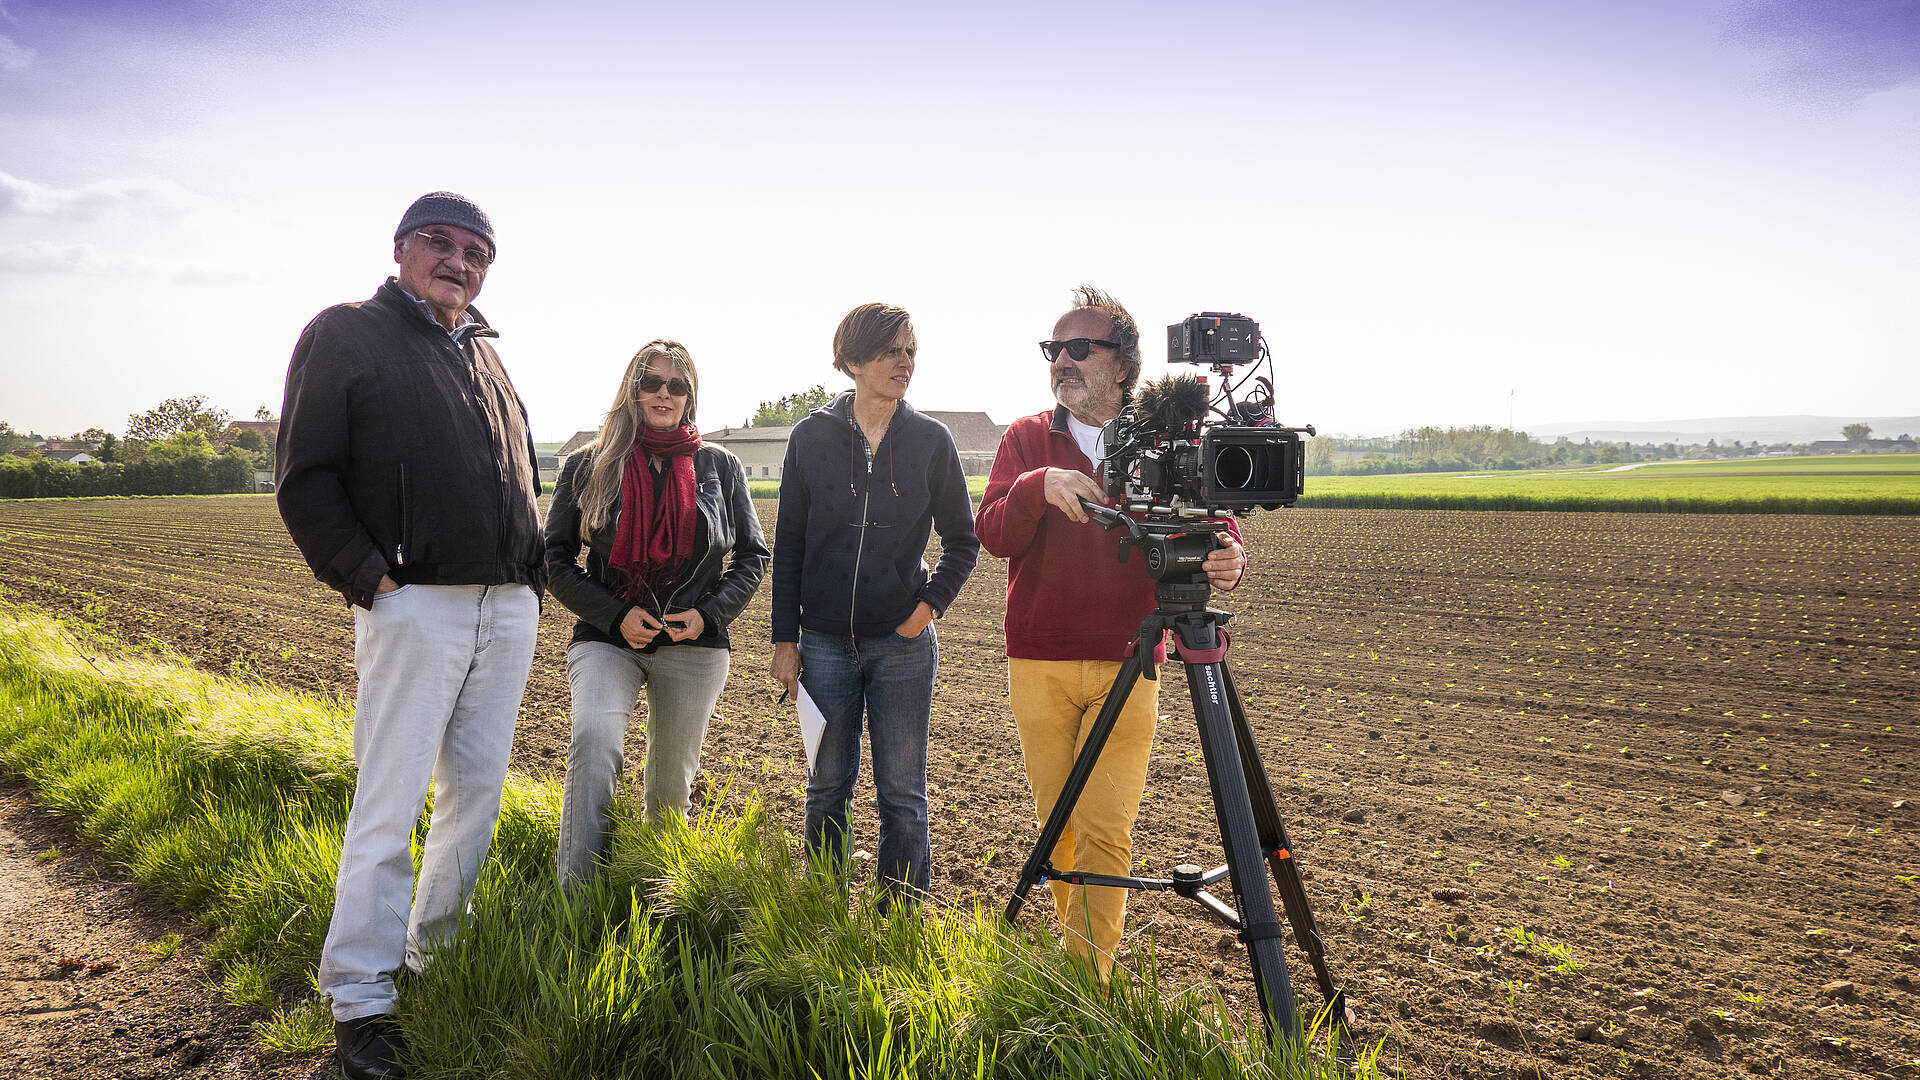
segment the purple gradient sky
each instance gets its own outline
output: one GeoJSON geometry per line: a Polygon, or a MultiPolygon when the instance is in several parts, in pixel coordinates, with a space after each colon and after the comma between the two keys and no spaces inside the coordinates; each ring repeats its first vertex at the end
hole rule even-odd
{"type": "Polygon", "coordinates": [[[984,409],[1002,422],[1048,404],[1036,349],[1075,283],[1109,288],[1151,329],[1206,307],[1260,318],[1280,363],[1283,417],[1331,432],[1386,433],[1417,424],[1498,423],[1535,424],[1785,413],[1920,414],[1920,0],[1878,4],[1521,2],[1104,6],[1096,24],[1080,8],[1027,3],[907,13],[892,6],[471,4],[420,11],[369,3],[0,3],[0,419],[44,433],[110,427],[167,396],[204,392],[239,416],[278,402],[286,357],[301,326],[326,303],[364,298],[391,269],[389,235],[407,201],[434,187],[465,191],[494,216],[503,252],[480,300],[543,439],[595,425],[627,355],[655,335],[688,341],[706,376],[701,418],[709,428],[740,420],[760,399],[840,378],[828,365],[832,326],[855,303],[882,298],[913,310],[923,352],[911,399],[924,408],[984,409]]]}

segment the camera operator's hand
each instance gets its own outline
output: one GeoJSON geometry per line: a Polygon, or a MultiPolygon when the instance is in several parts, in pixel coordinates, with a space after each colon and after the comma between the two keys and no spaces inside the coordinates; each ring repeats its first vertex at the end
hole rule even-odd
{"type": "Polygon", "coordinates": [[[1090,517],[1078,501],[1083,497],[1097,503],[1105,501],[1105,494],[1089,475],[1076,470],[1051,467],[1046,470],[1044,482],[1044,494],[1047,502],[1062,511],[1072,522],[1081,523],[1089,521],[1090,517]]]}
{"type": "Polygon", "coordinates": [[[1220,546],[1206,557],[1202,566],[1213,588],[1224,591],[1236,588],[1247,563],[1244,548],[1240,542],[1228,534],[1223,532],[1215,534],[1220,546]]]}

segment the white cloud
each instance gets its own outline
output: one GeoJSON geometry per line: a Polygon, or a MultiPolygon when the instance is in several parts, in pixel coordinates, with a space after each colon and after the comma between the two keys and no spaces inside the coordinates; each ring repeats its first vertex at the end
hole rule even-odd
{"type": "Polygon", "coordinates": [[[91,244],[79,243],[62,244],[46,242],[31,242],[0,247],[0,272],[93,276],[113,276],[139,274],[149,269],[148,261],[135,256],[102,252],[91,244]]]}
{"type": "Polygon", "coordinates": [[[179,185],[160,178],[139,178],[102,181],[73,188],[60,188],[0,172],[0,216],[23,216],[65,220],[88,220],[109,212],[120,212],[143,218],[176,219],[188,213],[200,199],[179,185]]]}
{"type": "Polygon", "coordinates": [[[24,69],[32,63],[36,55],[33,50],[16,42],[6,35],[0,35],[0,71],[12,71],[24,69]]]}
{"type": "Polygon", "coordinates": [[[253,279],[253,275],[226,268],[193,264],[181,265],[140,255],[102,250],[88,243],[31,242],[0,247],[0,273],[94,277],[143,277],[188,285],[220,285],[242,283],[253,279]]]}

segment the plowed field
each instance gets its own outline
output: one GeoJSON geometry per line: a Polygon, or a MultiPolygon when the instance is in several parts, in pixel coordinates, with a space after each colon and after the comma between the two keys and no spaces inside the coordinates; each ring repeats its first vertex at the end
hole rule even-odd
{"type": "MultiPolygon", "coordinates": [[[[1386,1039],[1385,1059],[1418,1076],[1920,1076],[1920,849],[1914,800],[1920,772],[1920,520],[1891,518],[1346,511],[1267,513],[1249,522],[1250,579],[1216,604],[1237,614],[1231,658],[1338,978],[1347,985],[1362,1040],[1386,1039]]],[[[269,497],[0,503],[0,584],[10,596],[83,621],[126,643],[160,642],[211,668],[351,697],[351,620],[341,600],[315,583],[285,537],[269,497]]],[[[933,730],[934,887],[942,902],[1002,904],[1037,832],[1007,707],[999,632],[1005,564],[987,558],[939,629],[943,662],[933,730]]],[[[735,627],[734,673],[704,754],[707,784],[754,789],[797,829],[804,772],[795,723],[771,701],[765,590],[735,627]]],[[[1221,858],[1184,683],[1170,670],[1136,849],[1147,873],[1221,858]]],[[[1131,908],[1136,954],[1148,935],[1170,986],[1215,981],[1242,1004],[1252,1000],[1243,955],[1185,901],[1149,896],[1131,908]]],[[[565,612],[549,603],[514,756],[522,770],[557,774],[566,756],[565,612]]],[[[1305,963],[1288,951],[1304,1008],[1320,1003],[1305,963]]],[[[870,808],[855,823],[871,844],[870,808]]]]}

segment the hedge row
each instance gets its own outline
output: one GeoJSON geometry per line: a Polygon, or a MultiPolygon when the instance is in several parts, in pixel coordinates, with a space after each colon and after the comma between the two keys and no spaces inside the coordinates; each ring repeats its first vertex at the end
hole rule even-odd
{"type": "Polygon", "coordinates": [[[0,457],[0,498],[35,498],[99,496],[249,493],[254,487],[254,464],[240,452],[222,455],[191,455],[169,461],[63,463],[42,458],[0,457]]]}

